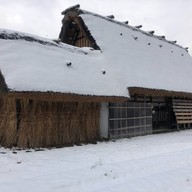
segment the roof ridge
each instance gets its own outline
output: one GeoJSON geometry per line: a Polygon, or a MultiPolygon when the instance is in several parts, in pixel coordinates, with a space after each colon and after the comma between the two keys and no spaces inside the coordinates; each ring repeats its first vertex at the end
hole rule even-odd
{"type": "Polygon", "coordinates": [[[0,39],[9,40],[22,40],[33,43],[34,42],[44,45],[46,45],[61,48],[69,50],[67,51],[75,52],[87,55],[88,53],[80,48],[73,46],[57,41],[56,41],[49,39],[45,40],[41,39],[41,37],[38,38],[38,37],[25,33],[13,31],[2,30],[1,32],[0,30],[0,39]],[[64,45],[66,46],[63,46],[64,45]]]}
{"type": "MultiPolygon", "coordinates": [[[[103,16],[96,13],[91,12],[81,9],[77,8],[79,9],[75,9],[81,12],[78,13],[83,14],[88,14],[104,19],[110,22],[115,23],[122,26],[126,27],[134,31],[137,31],[143,33],[143,34],[151,37],[154,38],[158,39],[166,43],[168,43],[172,45],[174,45],[182,49],[183,49],[188,52],[187,48],[185,48],[180,45],[176,44],[177,41],[174,41],[165,39],[165,36],[161,36],[155,35],[149,31],[149,32],[142,30],[136,27],[134,27],[128,24],[126,24],[123,22],[118,21],[110,18],[108,17],[103,16]]],[[[69,12],[71,10],[70,8],[69,12]]]]}

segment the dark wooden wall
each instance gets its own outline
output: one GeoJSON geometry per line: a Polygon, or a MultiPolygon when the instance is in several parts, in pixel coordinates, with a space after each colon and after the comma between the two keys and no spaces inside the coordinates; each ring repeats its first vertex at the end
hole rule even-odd
{"type": "Polygon", "coordinates": [[[63,43],[69,44],[72,45],[79,47],[91,47],[95,49],[99,49],[99,48],[96,44],[96,43],[89,30],[85,24],[82,18],[77,15],[77,13],[72,13],[74,12],[70,13],[69,13],[63,18],[62,23],[63,24],[61,30],[59,37],[63,43]]]}

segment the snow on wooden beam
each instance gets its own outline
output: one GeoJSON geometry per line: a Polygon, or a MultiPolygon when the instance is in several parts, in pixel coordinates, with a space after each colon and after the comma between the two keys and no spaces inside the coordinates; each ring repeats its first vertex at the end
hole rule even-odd
{"type": "Polygon", "coordinates": [[[188,47],[183,48],[188,52],[188,47]]]}
{"type": "Polygon", "coordinates": [[[176,39],[175,41],[168,41],[169,43],[176,44],[177,43],[176,39]]]}
{"type": "Polygon", "coordinates": [[[126,24],[130,23],[127,21],[122,22],[125,24],[126,24]]]}
{"type": "Polygon", "coordinates": [[[114,15],[111,15],[107,16],[108,18],[113,19],[115,18],[114,15]]]}
{"type": "Polygon", "coordinates": [[[156,32],[154,31],[149,31],[146,33],[152,34],[152,35],[156,32]]]}
{"type": "Polygon", "coordinates": [[[158,38],[165,39],[165,36],[157,36],[158,38]]]}
{"type": "Polygon", "coordinates": [[[64,15],[70,11],[76,10],[80,8],[80,5],[78,4],[73,6],[72,6],[63,11],[61,14],[64,15]]]}
{"type": "Polygon", "coordinates": [[[142,25],[137,25],[139,26],[136,26],[134,27],[139,29],[142,28],[142,25]]]}

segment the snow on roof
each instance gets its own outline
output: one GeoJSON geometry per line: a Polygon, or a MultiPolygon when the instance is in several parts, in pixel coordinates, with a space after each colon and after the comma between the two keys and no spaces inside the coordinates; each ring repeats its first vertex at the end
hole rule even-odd
{"type": "Polygon", "coordinates": [[[23,38],[4,38],[0,35],[0,69],[5,79],[6,84],[11,91],[28,91],[72,93],[76,94],[106,96],[116,96],[129,97],[127,87],[139,87],[161,89],[173,91],[192,92],[192,59],[185,49],[169,42],[162,38],[153,36],[149,33],[145,33],[140,30],[98,15],[83,11],[81,16],[92,35],[101,49],[101,51],[95,50],[88,48],[79,48],[61,43],[58,44],[51,40],[17,32],[5,30],[0,30],[0,34],[5,34],[9,37],[15,34],[23,38]]]}
{"type": "MultiPolygon", "coordinates": [[[[24,38],[10,39],[0,38],[0,69],[5,79],[6,84],[11,91],[34,91],[45,92],[49,91],[53,92],[70,93],[89,95],[108,95],[121,96],[123,95],[127,97],[127,91],[126,87],[120,86],[120,82],[114,79],[115,74],[103,74],[103,66],[104,58],[100,51],[96,51],[90,48],[79,48],[61,43],[59,45],[53,41],[35,36],[15,32],[19,36],[25,36],[36,39],[33,41],[28,41],[24,38]],[[45,44],[39,43],[39,40],[43,40],[45,44]]],[[[7,37],[13,37],[15,33],[14,31],[0,30],[0,34],[7,34],[7,37]]]]}
{"type": "Polygon", "coordinates": [[[162,89],[171,91],[192,92],[192,59],[185,48],[175,44],[175,42],[167,41],[164,37],[156,36],[125,24],[106,17],[105,17],[82,10],[81,16],[101,50],[105,60],[103,67],[110,73],[115,73],[115,78],[127,87],[140,87],[156,89],[162,89]]]}

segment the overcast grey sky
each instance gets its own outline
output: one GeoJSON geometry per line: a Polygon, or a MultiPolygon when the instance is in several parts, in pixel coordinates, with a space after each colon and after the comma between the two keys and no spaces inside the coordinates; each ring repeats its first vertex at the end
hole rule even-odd
{"type": "Polygon", "coordinates": [[[192,56],[192,0],[89,0],[91,1],[85,0],[0,0],[0,28],[12,29],[42,36],[50,38],[57,38],[59,34],[61,25],[61,18],[62,20],[61,12],[68,7],[76,4],[80,4],[82,9],[88,10],[94,12],[104,15],[114,14],[116,20],[123,21],[128,20],[130,25],[136,25],[143,24],[143,30],[155,30],[156,35],[165,35],[167,40],[177,40],[180,45],[191,48],[189,51],[192,56]]]}

